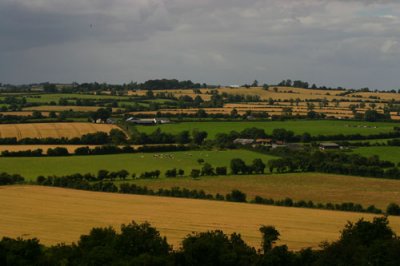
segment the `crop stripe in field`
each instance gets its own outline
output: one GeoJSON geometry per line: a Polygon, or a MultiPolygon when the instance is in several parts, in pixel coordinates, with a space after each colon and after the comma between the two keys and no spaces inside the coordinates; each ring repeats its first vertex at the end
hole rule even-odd
{"type": "Polygon", "coordinates": [[[92,130],[96,131],[96,129],[94,125],[92,124],[88,125],[90,126],[92,130]]]}
{"type": "Polygon", "coordinates": [[[59,132],[57,124],[53,123],[51,123],[51,125],[53,128],[58,138],[61,138],[60,132],[59,132]]]}
{"type": "MultiPolygon", "coordinates": [[[[77,134],[77,136],[82,136],[81,132],[79,130],[75,125],[76,124],[72,123],[70,124],[72,128],[77,134]]],[[[94,131],[95,133],[96,131],[95,127],[94,129],[93,127],[94,131]]]]}
{"type": "Polygon", "coordinates": [[[16,131],[17,139],[20,139],[18,140],[22,139],[22,134],[20,130],[18,125],[13,125],[13,127],[14,127],[16,131]]]}
{"type": "Polygon", "coordinates": [[[41,135],[39,128],[38,130],[37,125],[34,124],[32,125],[36,133],[38,138],[42,138],[42,133],[41,135]]]}

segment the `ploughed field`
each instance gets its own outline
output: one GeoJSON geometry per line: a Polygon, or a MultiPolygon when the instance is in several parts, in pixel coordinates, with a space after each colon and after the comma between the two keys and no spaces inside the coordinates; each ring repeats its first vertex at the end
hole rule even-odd
{"type": "Polygon", "coordinates": [[[55,157],[0,157],[0,170],[12,174],[20,174],[26,178],[34,180],[37,176],[42,175],[46,176],[53,175],[58,176],[77,173],[91,173],[96,174],[99,170],[103,169],[111,171],[117,171],[125,169],[131,173],[135,173],[137,176],[146,171],[160,170],[163,176],[165,171],[174,168],[185,170],[185,175],[189,175],[192,169],[201,169],[202,165],[197,162],[198,159],[202,159],[206,162],[210,163],[213,167],[226,166],[229,168],[230,161],[234,158],[240,158],[250,164],[255,158],[261,158],[265,163],[274,157],[244,150],[228,150],[226,151],[193,151],[169,152],[147,153],[123,154],[105,155],[79,156],[55,157]]]}
{"type": "Polygon", "coordinates": [[[100,132],[104,132],[108,133],[115,128],[120,128],[115,125],[105,124],[83,123],[78,122],[76,123],[40,123],[18,124],[0,124],[0,138],[15,138],[19,139],[26,138],[69,138],[80,137],[85,134],[92,133],[100,132]]]}
{"type": "MultiPolygon", "coordinates": [[[[288,245],[290,249],[299,249],[309,247],[317,248],[322,241],[333,241],[337,239],[340,231],[348,221],[356,221],[362,217],[371,220],[375,215],[367,214],[308,209],[279,207],[249,204],[187,199],[170,198],[95,192],[36,186],[5,186],[0,189],[0,236],[31,238],[36,237],[40,239],[42,243],[49,245],[62,242],[69,243],[78,240],[80,235],[87,234],[92,227],[99,227],[112,226],[118,229],[121,223],[128,223],[133,220],[140,222],[148,221],[154,226],[177,248],[180,240],[190,233],[211,230],[220,229],[227,233],[237,232],[241,234],[245,241],[257,248],[261,247],[261,236],[258,229],[261,225],[275,225],[281,234],[279,243],[288,245]]],[[[400,217],[389,217],[390,225],[398,234],[400,231],[400,217]]]]}
{"type": "Polygon", "coordinates": [[[143,132],[150,133],[154,131],[158,126],[163,132],[176,133],[186,130],[191,131],[195,129],[206,131],[208,132],[210,138],[214,138],[217,133],[228,133],[232,131],[237,131],[239,132],[245,129],[254,127],[263,129],[268,133],[272,133],[273,130],[277,128],[284,128],[292,131],[296,134],[302,134],[307,132],[314,136],[317,135],[334,135],[341,134],[348,135],[353,134],[370,135],[391,132],[397,124],[395,123],[346,121],[330,120],[300,120],[298,121],[291,120],[287,121],[266,121],[260,122],[256,121],[236,122],[223,122],[219,121],[215,122],[186,122],[156,126],[137,126],[138,130],[143,132]]]}

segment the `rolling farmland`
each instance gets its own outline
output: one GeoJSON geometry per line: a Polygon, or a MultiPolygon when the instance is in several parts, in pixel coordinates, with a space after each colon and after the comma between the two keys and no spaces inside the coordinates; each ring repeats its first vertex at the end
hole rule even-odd
{"type": "MultiPolygon", "coordinates": [[[[37,237],[45,244],[55,244],[61,242],[69,243],[77,240],[81,234],[87,234],[92,227],[98,227],[113,226],[118,229],[121,223],[128,223],[133,220],[140,222],[148,221],[159,230],[177,248],[180,240],[188,234],[201,231],[220,229],[228,233],[236,232],[241,233],[245,241],[257,248],[260,247],[261,239],[258,229],[261,225],[273,225],[280,231],[281,235],[279,244],[287,244],[291,250],[309,247],[317,248],[320,242],[337,240],[340,231],[348,221],[355,221],[362,217],[368,220],[375,216],[368,214],[279,207],[201,200],[182,199],[94,192],[35,186],[8,186],[0,188],[0,236],[21,237],[37,237]]],[[[398,234],[400,231],[400,217],[390,217],[390,225],[398,234]]]]}
{"type": "Polygon", "coordinates": [[[91,133],[102,132],[108,132],[115,128],[118,129],[120,128],[114,125],[104,124],[82,123],[33,123],[29,124],[0,124],[0,138],[15,138],[19,139],[26,138],[70,138],[79,137],[85,134],[91,133]]]}

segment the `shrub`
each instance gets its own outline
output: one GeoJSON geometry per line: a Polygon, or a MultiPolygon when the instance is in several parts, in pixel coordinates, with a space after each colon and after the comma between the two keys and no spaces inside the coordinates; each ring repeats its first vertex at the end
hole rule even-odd
{"type": "Polygon", "coordinates": [[[227,201],[240,202],[246,202],[246,194],[238,190],[232,190],[232,192],[226,195],[226,199],[227,201]]]}

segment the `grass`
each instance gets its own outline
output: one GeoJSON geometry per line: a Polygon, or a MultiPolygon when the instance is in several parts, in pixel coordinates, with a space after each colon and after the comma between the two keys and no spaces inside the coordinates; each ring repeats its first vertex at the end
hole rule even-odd
{"type": "Polygon", "coordinates": [[[249,201],[258,195],[266,198],[281,199],[289,197],[295,200],[311,200],[315,203],[337,203],[350,202],[362,204],[365,207],[373,205],[385,210],[388,204],[392,202],[400,203],[400,181],[396,180],[380,179],[368,178],[320,173],[292,173],[290,174],[276,174],[240,176],[231,176],[203,177],[197,180],[189,178],[162,178],[155,180],[150,180],[142,179],[131,181],[141,186],[146,186],[156,190],[160,188],[170,188],[176,186],[183,188],[196,189],[202,189],[208,193],[217,194],[215,193],[226,194],[230,192],[234,189],[238,189],[246,193],[249,201]]]}
{"type": "Polygon", "coordinates": [[[360,147],[355,149],[354,152],[366,157],[369,157],[374,155],[378,155],[380,159],[390,161],[394,163],[400,163],[400,147],[390,146],[375,146],[371,147],[360,147]]]}
{"type": "Polygon", "coordinates": [[[28,138],[48,138],[46,137],[61,138],[63,137],[68,138],[79,137],[85,134],[91,133],[95,133],[101,131],[108,133],[112,128],[119,128],[115,125],[103,124],[95,124],[85,122],[87,123],[53,123],[11,124],[4,124],[0,125],[0,138],[9,138],[16,137],[17,139],[28,138]]]}
{"type": "MultiPolygon", "coordinates": [[[[57,188],[33,186],[9,186],[0,188],[0,236],[32,238],[37,237],[43,243],[48,245],[62,242],[69,243],[78,240],[81,234],[87,234],[92,227],[99,227],[112,226],[118,229],[121,223],[128,223],[133,220],[140,222],[148,221],[160,231],[174,247],[178,249],[178,244],[186,235],[196,232],[219,229],[227,233],[237,232],[241,234],[245,241],[256,248],[260,248],[261,236],[258,230],[261,225],[274,225],[281,234],[279,244],[287,244],[290,249],[299,249],[307,247],[318,248],[319,243],[326,240],[333,241],[337,239],[340,231],[348,221],[356,221],[362,217],[368,220],[372,219],[373,215],[357,213],[291,208],[246,204],[200,200],[184,199],[94,192],[57,188]]],[[[400,231],[400,217],[390,217],[390,225],[398,234],[400,231]]]]}
{"type": "MultiPolygon", "coordinates": [[[[158,126],[165,132],[176,133],[186,130],[192,131],[194,129],[204,130],[209,133],[209,137],[213,138],[218,133],[228,133],[231,131],[241,131],[247,128],[255,127],[263,129],[268,133],[270,133],[276,128],[283,128],[294,131],[297,134],[301,134],[307,132],[313,135],[358,134],[366,135],[375,134],[393,131],[394,123],[375,123],[367,122],[327,120],[311,121],[287,121],[247,122],[186,122],[174,124],[167,124],[158,126]],[[361,126],[370,126],[373,128],[365,128],[361,126]],[[351,127],[347,125],[357,126],[361,127],[351,127]]],[[[138,126],[139,131],[150,133],[154,131],[157,127],[149,126],[138,126]]]]}
{"type": "Polygon", "coordinates": [[[166,170],[174,168],[182,168],[187,175],[192,168],[200,169],[201,165],[196,161],[201,158],[215,167],[220,166],[229,166],[230,160],[234,158],[241,158],[249,163],[256,158],[260,158],[265,162],[274,157],[243,150],[232,150],[230,151],[199,151],[179,152],[157,153],[122,154],[112,155],[84,156],[54,157],[38,157],[32,158],[26,157],[22,158],[0,157],[0,169],[5,172],[19,174],[29,179],[34,179],[40,175],[64,175],[78,173],[96,173],[101,169],[105,169],[111,171],[116,171],[125,169],[131,173],[139,174],[146,171],[160,170],[163,175],[166,170]],[[163,154],[163,156],[155,156],[163,154]]]}

